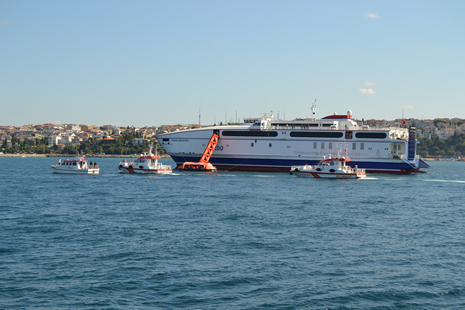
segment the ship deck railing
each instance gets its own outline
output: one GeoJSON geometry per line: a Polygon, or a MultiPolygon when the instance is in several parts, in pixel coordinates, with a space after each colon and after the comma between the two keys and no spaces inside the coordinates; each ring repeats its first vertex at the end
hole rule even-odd
{"type": "Polygon", "coordinates": [[[399,131],[408,133],[408,128],[396,127],[370,127],[365,125],[359,126],[350,126],[346,128],[339,128],[335,125],[329,126],[313,126],[291,125],[287,126],[279,125],[274,125],[269,127],[261,129],[264,130],[290,130],[288,129],[295,130],[332,130],[339,131],[343,130],[362,131],[399,131]]]}

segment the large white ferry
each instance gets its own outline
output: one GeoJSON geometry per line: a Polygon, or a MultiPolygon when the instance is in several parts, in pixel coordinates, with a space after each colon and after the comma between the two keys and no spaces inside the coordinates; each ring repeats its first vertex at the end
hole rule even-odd
{"type": "Polygon", "coordinates": [[[372,173],[414,173],[430,166],[416,155],[416,145],[415,128],[371,128],[366,125],[360,125],[352,119],[352,113],[349,109],[346,115],[332,115],[319,119],[296,119],[291,121],[275,120],[273,115],[266,115],[261,118],[252,118],[244,119],[244,124],[234,125],[215,126],[160,134],[157,138],[161,145],[171,156],[178,166],[187,161],[198,161],[211,137],[215,133],[219,135],[219,139],[214,151],[209,161],[220,170],[273,171],[284,171],[288,172],[291,166],[308,164],[313,166],[324,156],[329,154],[335,157],[341,149],[346,149],[350,155],[351,161],[347,164],[353,167],[358,167],[372,173]]]}

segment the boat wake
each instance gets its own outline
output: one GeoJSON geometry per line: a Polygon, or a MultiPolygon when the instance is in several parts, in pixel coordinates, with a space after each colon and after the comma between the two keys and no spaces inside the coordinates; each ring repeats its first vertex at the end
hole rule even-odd
{"type": "Polygon", "coordinates": [[[463,180],[441,180],[437,179],[439,180],[425,180],[423,181],[430,182],[434,182],[449,183],[465,183],[465,181],[463,180]]]}

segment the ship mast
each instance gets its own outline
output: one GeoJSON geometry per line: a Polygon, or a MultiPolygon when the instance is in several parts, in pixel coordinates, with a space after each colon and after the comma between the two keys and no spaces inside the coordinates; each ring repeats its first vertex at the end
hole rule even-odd
{"type": "Polygon", "coordinates": [[[316,108],[316,100],[317,100],[316,98],[312,104],[312,110],[313,120],[315,120],[316,108]]]}

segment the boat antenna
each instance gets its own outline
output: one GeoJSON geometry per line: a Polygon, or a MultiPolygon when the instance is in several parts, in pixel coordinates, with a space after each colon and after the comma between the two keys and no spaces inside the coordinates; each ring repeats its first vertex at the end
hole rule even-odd
{"type": "Polygon", "coordinates": [[[317,99],[316,98],[312,104],[312,109],[313,119],[315,119],[316,109],[316,103],[317,99]]]}

